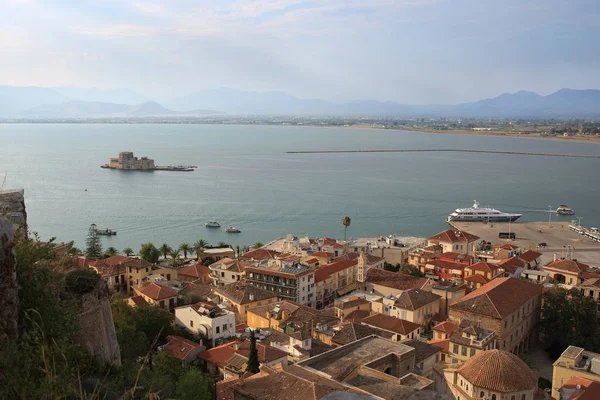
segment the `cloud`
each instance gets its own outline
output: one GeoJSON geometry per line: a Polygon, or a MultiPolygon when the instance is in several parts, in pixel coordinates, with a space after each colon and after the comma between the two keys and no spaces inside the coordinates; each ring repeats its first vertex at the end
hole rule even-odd
{"type": "Polygon", "coordinates": [[[92,28],[94,27],[72,27],[71,30],[74,33],[85,36],[104,38],[129,37],[134,37],[149,36],[164,32],[164,31],[154,26],[140,25],[132,25],[123,24],[119,25],[110,25],[102,27],[92,28]]]}

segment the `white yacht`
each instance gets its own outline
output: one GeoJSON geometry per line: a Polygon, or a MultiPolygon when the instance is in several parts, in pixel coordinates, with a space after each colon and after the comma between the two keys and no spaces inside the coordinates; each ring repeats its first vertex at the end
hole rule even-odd
{"type": "Polygon", "coordinates": [[[231,226],[226,229],[226,232],[231,233],[240,233],[241,231],[240,229],[234,226],[231,226]]]}
{"type": "Polygon", "coordinates": [[[449,215],[447,219],[448,222],[455,221],[459,222],[461,221],[470,222],[468,221],[477,222],[502,222],[515,221],[523,215],[521,214],[517,214],[505,213],[489,207],[480,207],[479,203],[475,200],[473,206],[469,208],[459,208],[449,215]]]}
{"type": "Polygon", "coordinates": [[[557,208],[556,212],[557,214],[562,215],[573,215],[575,214],[574,210],[569,207],[566,205],[561,205],[557,208]]]}
{"type": "Polygon", "coordinates": [[[219,222],[215,221],[210,221],[205,224],[206,227],[213,228],[219,228],[221,226],[219,222]]]}

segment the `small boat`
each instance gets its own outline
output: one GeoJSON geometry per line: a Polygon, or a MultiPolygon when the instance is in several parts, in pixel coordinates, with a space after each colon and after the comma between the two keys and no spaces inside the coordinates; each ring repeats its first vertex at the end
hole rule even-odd
{"type": "Polygon", "coordinates": [[[210,221],[205,224],[205,227],[212,228],[217,228],[221,227],[220,223],[216,221],[210,221]]]}
{"type": "Polygon", "coordinates": [[[226,232],[231,233],[240,233],[241,231],[240,229],[234,226],[231,226],[226,229],[226,232]]]}
{"type": "Polygon", "coordinates": [[[110,229],[95,229],[95,233],[98,235],[109,236],[117,235],[117,231],[114,231],[110,229]]]}
{"type": "Polygon", "coordinates": [[[573,209],[572,209],[566,205],[561,205],[556,209],[556,213],[560,215],[574,215],[575,213],[573,209]]]}

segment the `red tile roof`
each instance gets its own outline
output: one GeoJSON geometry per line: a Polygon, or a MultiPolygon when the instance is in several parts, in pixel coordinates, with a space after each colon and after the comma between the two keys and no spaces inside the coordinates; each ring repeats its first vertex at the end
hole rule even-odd
{"type": "MultiPolygon", "coordinates": [[[[206,351],[199,353],[197,357],[204,360],[209,363],[217,366],[221,368],[225,367],[227,360],[236,353],[245,357],[249,356],[250,340],[245,340],[241,342],[235,341],[218,346],[212,348],[206,351]]],[[[287,353],[277,348],[258,342],[256,344],[260,364],[261,363],[268,363],[287,357],[287,353]]]]}
{"type": "Polygon", "coordinates": [[[220,368],[224,368],[228,359],[237,352],[236,351],[232,344],[236,342],[232,342],[223,344],[202,352],[196,356],[210,364],[214,365],[220,368]]]}
{"type": "Polygon", "coordinates": [[[533,390],[537,388],[537,375],[517,356],[509,352],[494,349],[494,350],[479,352],[459,366],[456,371],[474,386],[487,390],[503,393],[508,393],[533,390]]]}
{"type": "Polygon", "coordinates": [[[596,400],[600,399],[600,382],[594,381],[589,380],[581,377],[576,376],[569,379],[561,388],[568,388],[574,391],[568,399],[569,400],[596,400]]]}
{"type": "Polygon", "coordinates": [[[473,271],[478,271],[488,273],[488,272],[494,274],[494,272],[498,270],[500,268],[498,265],[485,262],[479,262],[469,266],[469,269],[473,271]]]}
{"type": "Polygon", "coordinates": [[[449,353],[449,349],[450,339],[433,339],[428,341],[429,344],[439,347],[443,352],[448,353],[449,353]]]}
{"type": "Polygon", "coordinates": [[[258,249],[251,250],[238,257],[241,259],[248,260],[252,259],[253,260],[263,260],[274,259],[282,253],[276,251],[262,248],[258,249]]]}
{"type": "Polygon", "coordinates": [[[451,334],[457,330],[459,325],[455,323],[450,321],[444,321],[440,323],[433,327],[433,330],[439,332],[444,333],[451,334]]]}
{"type": "Polygon", "coordinates": [[[519,247],[515,245],[507,243],[500,245],[499,247],[506,250],[512,251],[518,249],[519,247]]]}
{"type": "Polygon", "coordinates": [[[371,326],[389,331],[391,331],[402,335],[406,335],[416,330],[422,326],[418,324],[409,321],[378,313],[365,318],[361,322],[362,324],[371,326]]]}
{"type": "Polygon", "coordinates": [[[482,275],[478,274],[473,274],[475,275],[471,275],[468,277],[464,278],[464,281],[473,283],[477,283],[483,285],[484,285],[490,281],[490,280],[482,275]]]}
{"type": "Polygon", "coordinates": [[[542,253],[531,250],[529,250],[519,255],[519,258],[529,263],[541,257],[542,253]]]}
{"type": "Polygon", "coordinates": [[[332,263],[321,267],[316,270],[315,275],[315,282],[319,282],[325,280],[331,275],[346,269],[351,268],[359,262],[355,259],[353,260],[344,260],[332,263]]]}
{"type": "Polygon", "coordinates": [[[469,264],[455,262],[441,259],[434,259],[427,262],[426,265],[433,265],[439,268],[452,269],[463,271],[468,265],[469,264]]]}
{"type": "Polygon", "coordinates": [[[515,256],[511,258],[503,260],[497,263],[505,270],[505,271],[511,274],[515,273],[518,268],[524,268],[526,264],[526,262],[515,256]]]}
{"type": "Polygon", "coordinates": [[[145,299],[141,296],[137,295],[139,296],[134,296],[129,299],[135,304],[135,305],[139,307],[140,306],[148,305],[148,304],[145,299]]]}
{"type": "Polygon", "coordinates": [[[550,268],[557,270],[562,271],[573,273],[580,273],[588,271],[589,266],[585,264],[572,260],[564,259],[566,260],[558,260],[550,263],[543,267],[543,269],[550,268]]]}
{"type": "Polygon", "coordinates": [[[448,230],[440,232],[436,234],[429,238],[429,241],[436,243],[439,242],[446,242],[455,243],[459,242],[464,243],[469,243],[474,242],[480,239],[478,236],[471,234],[467,232],[453,229],[448,229],[448,230]]]}
{"type": "MultiPolygon", "coordinates": [[[[256,344],[258,354],[258,358],[260,363],[269,363],[277,360],[283,358],[287,358],[287,352],[284,351],[269,345],[258,342],[256,344]]],[[[250,343],[249,339],[239,343],[237,353],[242,355],[249,358],[250,347],[250,343]]]]}
{"type": "Polygon", "coordinates": [[[526,282],[513,278],[496,278],[478,289],[468,294],[449,307],[451,312],[453,309],[461,311],[484,315],[499,319],[505,318],[528,301],[536,297],[541,296],[541,286],[533,283],[526,282]]]}
{"type": "Polygon", "coordinates": [[[201,350],[205,348],[202,344],[194,342],[179,336],[170,335],[166,337],[168,342],[163,348],[163,350],[168,352],[177,358],[181,360],[185,360],[194,350],[201,350]]]}
{"type": "Polygon", "coordinates": [[[329,258],[333,257],[334,254],[330,252],[323,251],[319,251],[311,254],[309,255],[313,257],[325,258],[329,258]]]}
{"type": "Polygon", "coordinates": [[[148,285],[144,287],[140,288],[134,288],[135,293],[140,293],[156,301],[161,300],[168,298],[177,296],[177,292],[165,286],[159,284],[155,282],[153,282],[148,285]]]}
{"type": "Polygon", "coordinates": [[[198,279],[206,276],[210,274],[211,270],[206,266],[202,265],[199,261],[188,266],[182,268],[178,270],[178,275],[188,276],[194,278],[198,279]]]}
{"type": "Polygon", "coordinates": [[[410,289],[402,292],[393,305],[400,308],[415,311],[428,304],[438,301],[442,297],[434,293],[418,289],[410,289]]]}
{"type": "Polygon", "coordinates": [[[421,289],[431,283],[431,280],[427,278],[421,278],[410,275],[400,273],[392,272],[374,268],[368,269],[366,282],[400,290],[407,290],[415,288],[417,289],[421,289]]]}
{"type": "Polygon", "coordinates": [[[445,252],[438,256],[437,258],[441,260],[450,261],[458,263],[467,264],[472,264],[474,260],[474,256],[453,252],[445,252]]]}

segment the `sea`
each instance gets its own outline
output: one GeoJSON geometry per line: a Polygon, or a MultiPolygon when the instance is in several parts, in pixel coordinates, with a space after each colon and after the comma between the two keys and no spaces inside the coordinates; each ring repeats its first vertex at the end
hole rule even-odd
{"type": "MultiPolygon", "coordinates": [[[[492,136],[423,133],[394,130],[293,126],[166,124],[38,124],[0,124],[0,186],[4,188],[24,188],[29,227],[44,240],[72,241],[82,248],[90,224],[118,231],[116,236],[102,238],[105,247],[138,249],[145,242],[176,247],[185,242],[192,243],[201,238],[212,244],[252,245],[256,242],[266,243],[287,234],[344,238],[343,217],[351,217],[348,237],[373,237],[381,235],[428,236],[447,228],[445,217],[456,208],[472,206],[473,199],[506,212],[524,213],[523,221],[548,220],[548,208],[564,204],[574,209],[585,226],[600,226],[600,159],[566,158],[502,154],[458,153],[386,153],[286,154],[298,150],[428,149],[467,149],[600,155],[600,143],[492,136]],[[194,172],[146,172],[107,170],[99,167],[121,151],[133,151],[135,155],[153,158],[157,165],[198,165],[194,172]],[[205,222],[214,220],[221,222],[222,229],[205,228],[205,222]],[[238,226],[242,233],[225,233],[226,226],[238,226]]],[[[574,217],[552,216],[568,222],[574,217]]]]}

